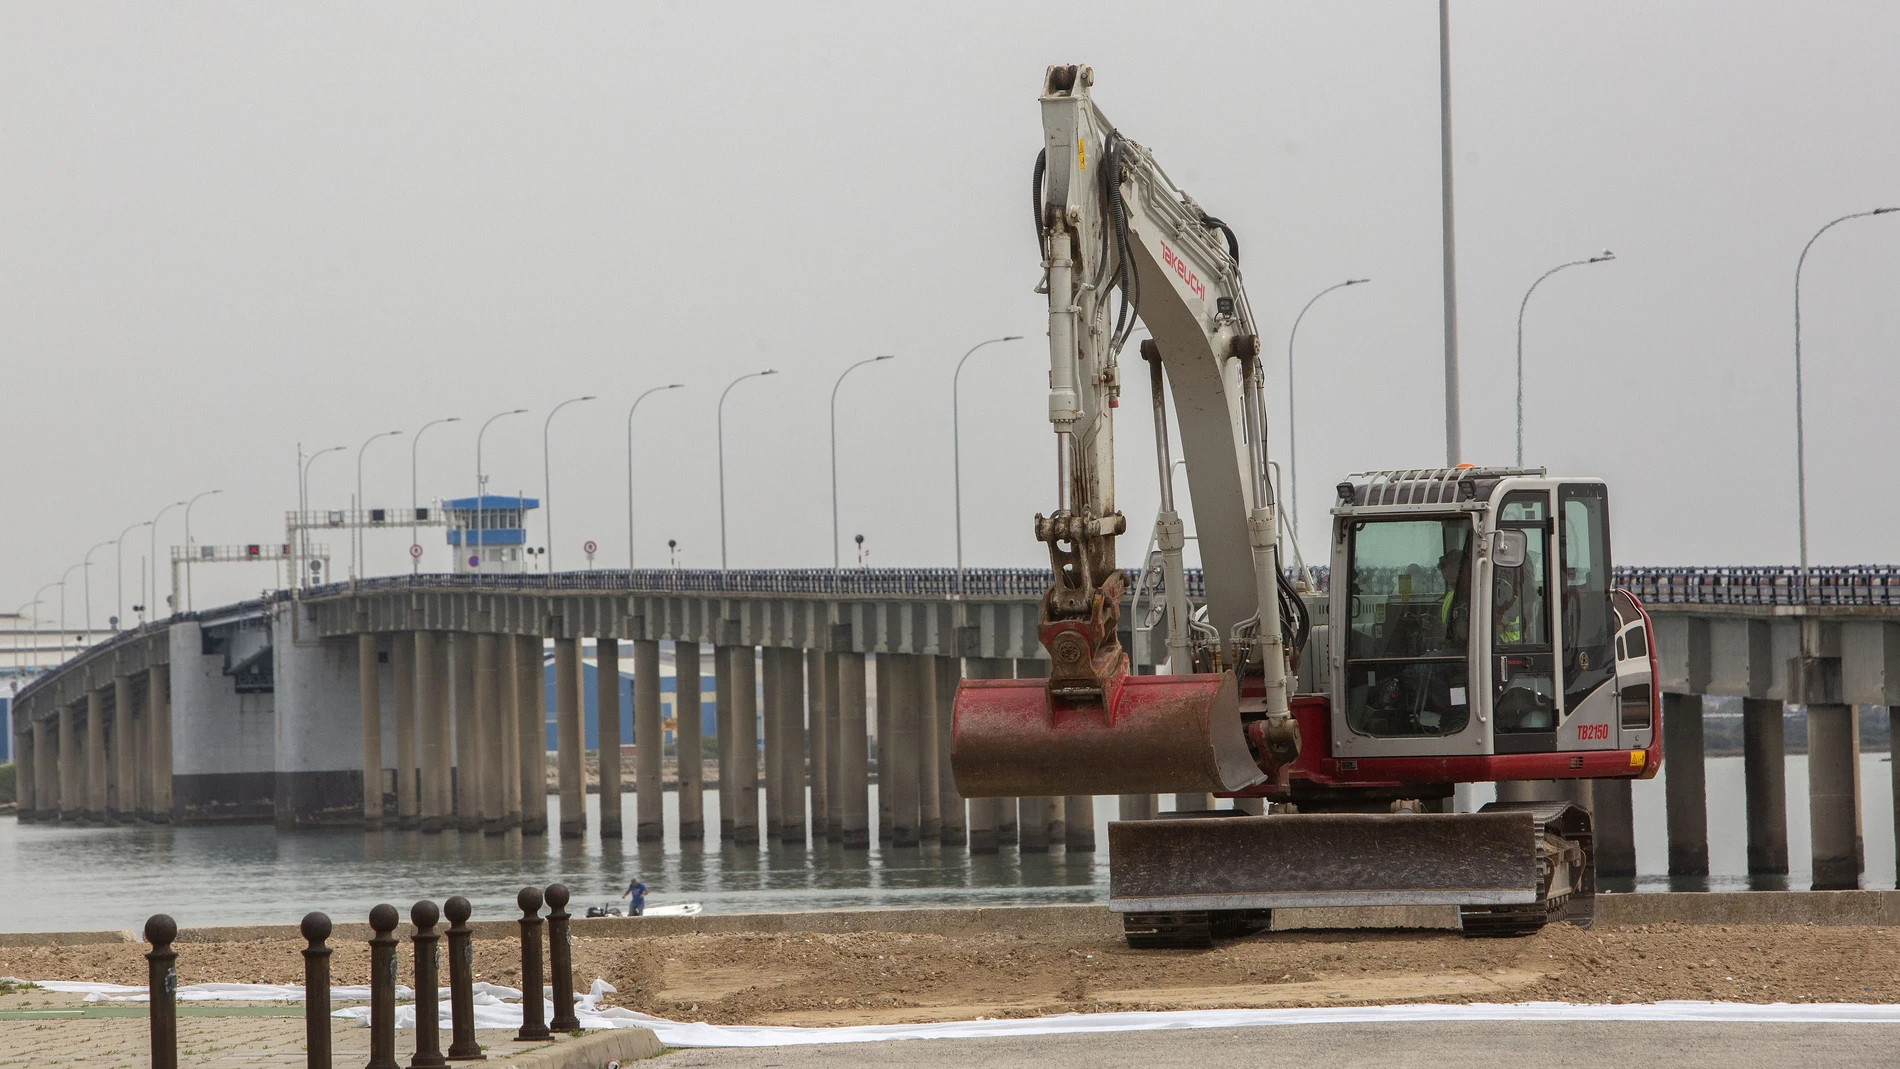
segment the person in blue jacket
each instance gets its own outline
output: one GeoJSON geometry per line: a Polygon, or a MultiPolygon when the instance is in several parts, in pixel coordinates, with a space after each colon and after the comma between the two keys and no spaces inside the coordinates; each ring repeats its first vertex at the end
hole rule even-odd
{"type": "Polygon", "coordinates": [[[630,897],[628,916],[643,916],[646,904],[647,886],[636,877],[629,884],[627,888],[620,897],[630,897]]]}

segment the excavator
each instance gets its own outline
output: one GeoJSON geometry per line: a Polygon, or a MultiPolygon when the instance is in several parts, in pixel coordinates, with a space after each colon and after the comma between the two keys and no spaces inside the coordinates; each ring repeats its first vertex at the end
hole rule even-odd
{"type": "Polygon", "coordinates": [[[1463,466],[1365,472],[1338,481],[1331,514],[1329,583],[1323,595],[1294,583],[1268,455],[1266,391],[1258,326],[1242,282],[1238,236],[1171,181],[1148,148],[1122,134],[1091,100],[1091,67],[1050,66],[1040,99],[1044,144],[1034,163],[1033,208],[1048,307],[1049,416],[1055,435],[1055,508],[1034,523],[1053,565],[1037,628],[1051,665],[1046,679],[962,680],[953,703],[952,769],[964,798],[1139,795],[1262,800],[1232,808],[1197,807],[1109,824],[1110,902],[1132,947],[1192,947],[1266,928],[1273,909],[1386,905],[1455,906],[1466,935],[1523,935],[1556,920],[1589,926],[1596,883],[1591,814],[1561,783],[1656,775],[1662,737],[1651,624],[1635,596],[1613,587],[1607,486],[1601,479],[1554,477],[1537,468],[1463,466]],[[1158,571],[1166,672],[1131,674],[1121,616],[1131,575],[1118,566],[1113,419],[1124,384],[1120,355],[1138,325],[1152,404],[1161,493],[1149,570],[1158,571]],[[1174,504],[1168,410],[1171,398],[1185,463],[1206,593],[1191,604],[1184,561],[1186,527],[1174,504]],[[1453,812],[1456,784],[1542,780],[1553,800],[1492,802],[1476,812],[1453,812]]]}

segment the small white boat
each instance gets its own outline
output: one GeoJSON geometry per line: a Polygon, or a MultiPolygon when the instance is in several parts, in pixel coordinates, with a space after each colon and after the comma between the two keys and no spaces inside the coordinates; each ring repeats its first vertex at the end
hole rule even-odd
{"type": "MultiPolygon", "coordinates": [[[[700,914],[704,909],[700,902],[649,906],[642,916],[649,917],[674,916],[691,916],[700,914]]],[[[615,904],[591,906],[586,910],[586,918],[619,918],[624,916],[621,907],[615,904]]]]}

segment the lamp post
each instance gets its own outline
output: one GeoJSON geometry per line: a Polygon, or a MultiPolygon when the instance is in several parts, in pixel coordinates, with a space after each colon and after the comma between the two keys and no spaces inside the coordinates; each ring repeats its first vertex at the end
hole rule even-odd
{"type": "Polygon", "coordinates": [[[151,521],[150,542],[150,558],[151,562],[150,591],[145,599],[149,610],[156,619],[156,584],[157,580],[156,559],[156,541],[157,523],[168,510],[186,506],[187,502],[177,501],[162,507],[151,521]]]}
{"type": "Polygon", "coordinates": [[[768,376],[777,373],[776,369],[768,369],[743,375],[732,381],[722,393],[717,408],[717,421],[719,492],[721,555],[721,571],[727,570],[727,543],[723,425],[723,407],[727,396],[737,384],[750,378],[768,376]]]}
{"type": "Polygon", "coordinates": [[[1288,350],[1288,409],[1289,455],[1288,459],[1290,511],[1293,528],[1297,535],[1299,524],[1297,481],[1297,442],[1296,423],[1294,346],[1301,321],[1308,310],[1322,297],[1338,289],[1369,282],[1367,278],[1345,280],[1323,289],[1308,301],[1296,318],[1289,335],[1288,350]]]}
{"type": "Polygon", "coordinates": [[[371,435],[359,446],[357,465],[357,490],[355,502],[356,515],[351,526],[352,539],[351,554],[352,579],[361,578],[364,570],[359,561],[366,553],[366,545],[363,539],[363,523],[367,522],[367,511],[365,506],[363,490],[363,459],[367,446],[379,438],[401,435],[402,430],[392,430],[371,435]]]}
{"type": "MultiPolygon", "coordinates": [[[[43,603],[45,593],[52,588],[60,586],[60,582],[50,582],[41,587],[35,594],[35,605],[43,603]]],[[[35,667],[37,667],[37,653],[39,642],[37,631],[37,612],[35,612],[34,620],[35,632],[33,639],[33,644],[35,667]]]]}
{"type": "Polygon", "coordinates": [[[550,433],[551,421],[561,409],[571,404],[595,399],[595,395],[586,395],[564,401],[553,407],[544,423],[544,496],[541,504],[544,512],[549,573],[553,573],[552,550],[551,487],[550,433]]]}
{"type": "MultiPolygon", "coordinates": [[[[460,417],[447,417],[427,422],[412,438],[412,545],[419,545],[419,528],[417,524],[418,509],[417,474],[417,451],[421,437],[429,428],[439,424],[458,422],[460,417]]],[[[412,575],[419,574],[419,557],[411,554],[412,575]]]]}
{"type": "Polygon", "coordinates": [[[1817,239],[1829,229],[1848,220],[1900,211],[1900,208],[1885,207],[1848,214],[1833,220],[1819,229],[1804,247],[1797,263],[1794,288],[1794,351],[1797,451],[1797,482],[1800,566],[1805,571],[1808,566],[1808,546],[1805,495],[1805,466],[1804,415],[1802,381],[1800,302],[1800,278],[1807,254],[1817,239]]]}
{"type": "Polygon", "coordinates": [[[847,367],[834,384],[830,402],[831,485],[831,498],[833,523],[834,572],[840,569],[838,498],[836,424],[837,398],[839,388],[847,375],[859,367],[893,358],[895,354],[885,354],[859,361],[847,367]]]}
{"type": "Polygon", "coordinates": [[[475,553],[478,563],[475,570],[479,573],[479,562],[485,558],[483,539],[484,529],[484,494],[485,478],[482,457],[482,444],[486,431],[493,422],[507,416],[526,413],[528,409],[520,408],[503,412],[490,417],[482,426],[478,432],[477,443],[477,491],[475,503],[476,525],[475,529],[476,541],[475,553]]]}
{"type": "Polygon", "coordinates": [[[1516,466],[1522,469],[1524,462],[1523,436],[1524,432],[1524,402],[1523,326],[1525,310],[1532,294],[1541,283],[1552,275],[1567,268],[1615,260],[1614,252],[1606,249],[1599,255],[1558,265],[1546,271],[1527,289],[1521,301],[1517,324],[1516,365],[1516,466]]]}
{"type": "MultiPolygon", "coordinates": [[[[344,450],[346,446],[340,445],[316,451],[304,459],[300,470],[298,529],[300,570],[297,586],[301,590],[306,584],[305,579],[308,573],[309,543],[307,531],[309,498],[308,490],[309,472],[314,460],[323,455],[344,450]]],[[[187,557],[187,581],[189,587],[189,557],[187,557]]]]}
{"type": "Polygon", "coordinates": [[[65,614],[66,603],[65,598],[65,591],[67,580],[73,570],[83,567],[83,564],[69,567],[63,574],[58,584],[60,592],[60,659],[62,664],[66,659],[66,640],[67,628],[65,614]]]}
{"type": "Polygon", "coordinates": [[[192,506],[201,498],[222,493],[221,488],[200,493],[189,500],[186,505],[184,516],[186,557],[185,562],[186,584],[186,606],[188,610],[193,607],[192,590],[192,566],[190,520],[192,506]]]}
{"type": "Polygon", "coordinates": [[[116,540],[105,540],[89,548],[84,559],[84,569],[82,573],[82,582],[85,599],[85,608],[84,617],[88,641],[93,629],[90,613],[90,556],[99,549],[116,544],[116,540]]]}
{"type": "MultiPolygon", "coordinates": [[[[1011,335],[983,341],[972,347],[959,359],[953,377],[953,480],[954,518],[958,582],[959,594],[964,590],[964,567],[961,516],[960,439],[960,375],[967,360],[978,350],[988,345],[1007,341],[1020,340],[1022,336],[1011,335]]],[[[834,550],[836,540],[834,531],[834,550]]]]}
{"type": "Polygon", "coordinates": [[[664,386],[651,388],[636,397],[629,409],[627,419],[627,481],[628,543],[629,572],[633,571],[635,564],[633,419],[639,405],[645,398],[655,393],[681,388],[684,384],[669,384],[664,386]]]}
{"type": "MultiPolygon", "coordinates": [[[[22,604],[16,612],[16,618],[23,618],[28,608],[33,608],[35,611],[28,627],[35,640],[35,649],[37,649],[37,608],[41,602],[37,599],[22,604]]],[[[16,631],[15,659],[16,675],[25,667],[25,647],[21,645],[16,631]]]]}
{"type": "Polygon", "coordinates": [[[142,521],[128,526],[115,541],[117,548],[115,552],[115,581],[117,614],[114,619],[121,621],[125,619],[125,608],[123,598],[123,584],[122,580],[123,562],[123,544],[127,535],[140,526],[151,526],[156,521],[142,521]]]}

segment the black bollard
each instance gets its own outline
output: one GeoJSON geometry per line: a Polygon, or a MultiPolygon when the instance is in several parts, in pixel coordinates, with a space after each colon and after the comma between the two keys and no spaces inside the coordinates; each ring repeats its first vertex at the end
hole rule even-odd
{"type": "Polygon", "coordinates": [[[433,901],[423,900],[414,904],[411,913],[412,922],[417,930],[411,938],[414,958],[415,1011],[417,1036],[415,1053],[410,1062],[411,1069],[438,1069],[446,1064],[440,1049],[439,1014],[439,935],[434,930],[439,918],[439,912],[433,901]]]}
{"type": "Polygon", "coordinates": [[[472,932],[466,925],[473,909],[466,897],[454,896],[445,902],[445,913],[451,925],[447,932],[452,1016],[452,1041],[448,1056],[449,1060],[486,1060],[475,1035],[472,960],[472,932]]]}
{"type": "Polygon", "coordinates": [[[395,1041],[395,997],[398,940],[393,933],[400,920],[397,910],[390,904],[379,904],[370,911],[369,922],[375,934],[370,938],[371,1038],[371,1057],[365,1069],[400,1069],[394,1055],[395,1041]]]}
{"type": "Polygon", "coordinates": [[[147,954],[151,1053],[152,1069],[177,1069],[176,971],[175,964],[177,956],[172,946],[177,934],[177,925],[169,915],[157,914],[149,918],[144,927],[144,937],[153,947],[147,954]]]}
{"type": "Polygon", "coordinates": [[[542,1041],[552,1037],[545,1023],[544,1006],[541,993],[542,983],[541,932],[542,921],[538,914],[544,899],[539,889],[529,886],[519,892],[517,902],[523,913],[520,923],[521,930],[523,1023],[515,1041],[542,1041]]]}
{"type": "Polygon", "coordinates": [[[574,1009],[571,939],[569,931],[569,916],[564,909],[570,898],[569,888],[557,882],[546,889],[545,899],[549,907],[548,926],[549,958],[554,1014],[547,1027],[553,1032],[568,1032],[580,1028],[574,1009]]]}
{"type": "Polygon", "coordinates": [[[322,912],[310,912],[301,923],[301,933],[309,944],[303,952],[305,965],[306,1069],[332,1069],[330,981],[330,959],[332,952],[325,942],[334,929],[330,918],[322,912]]]}

